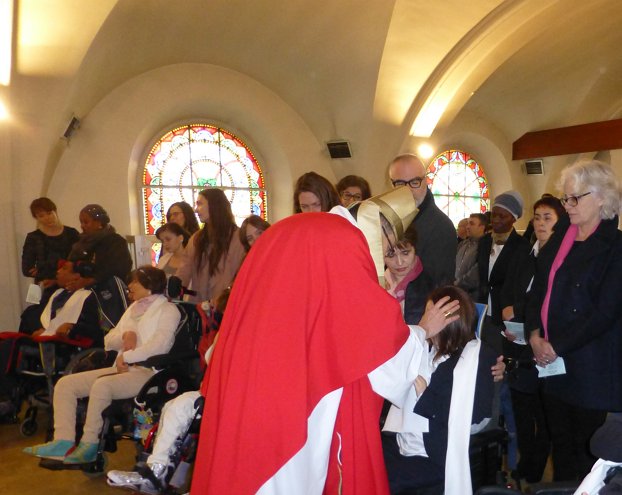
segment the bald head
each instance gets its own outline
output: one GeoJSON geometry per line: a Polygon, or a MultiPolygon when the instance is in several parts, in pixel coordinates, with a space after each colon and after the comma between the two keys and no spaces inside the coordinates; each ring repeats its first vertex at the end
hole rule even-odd
{"type": "Polygon", "coordinates": [[[426,168],[420,158],[413,154],[405,154],[397,156],[390,164],[389,169],[389,175],[391,180],[395,187],[402,183],[395,184],[396,181],[401,181],[405,184],[415,179],[421,179],[419,187],[413,187],[412,183],[408,185],[418,206],[423,202],[427,192],[427,185],[425,177],[426,173],[426,168]]]}

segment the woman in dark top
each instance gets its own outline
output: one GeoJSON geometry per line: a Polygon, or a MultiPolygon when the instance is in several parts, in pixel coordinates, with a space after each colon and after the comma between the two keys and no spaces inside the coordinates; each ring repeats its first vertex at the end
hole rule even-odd
{"type": "Polygon", "coordinates": [[[67,284],[68,290],[75,290],[98,283],[103,283],[116,276],[122,280],[126,279],[130,271],[132,264],[131,258],[126,240],[115,231],[114,227],[110,225],[110,218],[102,206],[95,204],[89,204],[82,209],[79,215],[82,233],[69,254],[68,260],[73,262],[79,274],[73,281],[67,284]]]}
{"type": "MultiPolygon", "coordinates": [[[[408,229],[402,237],[393,243],[394,239],[382,238],[386,243],[384,254],[384,261],[387,268],[385,272],[385,287],[390,294],[396,298],[402,307],[405,322],[410,325],[418,324],[424,312],[427,298],[433,287],[432,282],[415,251],[416,240],[416,233],[414,229],[408,229]]],[[[393,237],[390,233],[388,237],[393,237]]]]}
{"type": "Polygon", "coordinates": [[[621,196],[620,183],[610,165],[597,161],[576,163],[565,169],[561,176],[562,201],[569,216],[570,225],[556,228],[547,245],[538,256],[536,277],[527,309],[525,329],[538,364],[551,374],[544,379],[544,395],[545,409],[553,443],[554,481],[579,480],[588,473],[595,459],[589,453],[588,442],[595,430],[602,425],[608,412],[622,412],[622,305],[619,300],[622,289],[622,234],[618,229],[621,196]]]}
{"type": "Polygon", "coordinates": [[[48,198],[42,197],[34,200],[30,206],[31,215],[37,220],[37,230],[28,233],[23,247],[22,258],[22,274],[27,277],[34,277],[36,283],[40,283],[45,287],[55,285],[56,271],[59,260],[66,258],[73,244],[78,240],[79,234],[77,230],[63,225],[58,217],[56,204],[48,198]]]}
{"type": "MultiPolygon", "coordinates": [[[[535,483],[541,480],[547,461],[550,449],[550,439],[546,423],[537,370],[534,365],[532,348],[528,345],[522,345],[513,342],[512,334],[505,332],[507,339],[504,343],[504,356],[515,360],[515,365],[508,375],[508,383],[510,387],[512,402],[516,424],[518,448],[520,456],[516,474],[530,483],[535,483]]],[[[533,205],[534,214],[532,224],[536,239],[530,253],[523,253],[514,260],[513,269],[509,272],[501,294],[503,310],[502,315],[504,321],[525,322],[525,308],[532,289],[538,255],[548,242],[560,219],[562,224],[567,223],[567,216],[559,199],[547,194],[533,205]]]]}

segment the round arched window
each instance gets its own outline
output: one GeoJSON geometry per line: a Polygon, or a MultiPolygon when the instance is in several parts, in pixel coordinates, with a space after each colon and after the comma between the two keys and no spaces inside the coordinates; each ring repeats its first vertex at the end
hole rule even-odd
{"type": "Polygon", "coordinates": [[[220,127],[202,123],[184,125],[168,131],[154,145],[148,155],[143,169],[142,188],[145,234],[151,234],[166,222],[166,212],[172,203],[183,201],[194,206],[198,192],[206,188],[213,187],[222,189],[231,203],[233,212],[238,224],[251,214],[258,215],[267,220],[267,194],[262,171],[254,155],[246,144],[231,132],[220,127]]]}
{"type": "Polygon", "coordinates": [[[433,160],[428,168],[427,178],[437,206],[448,215],[456,226],[460,220],[467,217],[473,213],[484,213],[490,209],[490,203],[488,181],[482,168],[470,154],[457,150],[449,150],[440,154],[433,160]]]}

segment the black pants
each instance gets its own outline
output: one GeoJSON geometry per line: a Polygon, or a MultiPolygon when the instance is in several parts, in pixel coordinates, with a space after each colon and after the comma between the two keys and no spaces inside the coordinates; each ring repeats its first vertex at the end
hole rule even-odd
{"type": "Polygon", "coordinates": [[[550,438],[546,420],[543,401],[540,391],[532,393],[520,392],[510,387],[515,420],[520,459],[518,465],[518,471],[521,477],[526,479],[530,483],[536,483],[541,480],[547,461],[550,450],[550,438]]]}
{"type": "Polygon", "coordinates": [[[553,457],[554,481],[570,481],[581,480],[587,475],[596,459],[589,450],[589,440],[594,433],[605,421],[607,412],[598,410],[583,408],[569,404],[550,394],[544,394],[545,410],[553,447],[553,457]]]}
{"type": "Polygon", "coordinates": [[[444,467],[437,466],[428,458],[416,456],[401,456],[395,434],[382,433],[383,450],[391,494],[418,493],[429,495],[443,493],[444,485],[444,467]]]}

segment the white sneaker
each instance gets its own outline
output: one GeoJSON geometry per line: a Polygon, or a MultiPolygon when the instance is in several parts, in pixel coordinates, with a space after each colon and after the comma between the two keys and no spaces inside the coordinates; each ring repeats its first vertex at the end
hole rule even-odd
{"type": "MultiPolygon", "coordinates": [[[[159,493],[150,480],[144,477],[138,471],[126,471],[112,470],[107,473],[107,482],[109,486],[127,488],[148,494],[157,494],[159,493]]],[[[166,466],[155,463],[150,468],[156,477],[161,479],[166,470],[166,466]]]]}
{"type": "Polygon", "coordinates": [[[135,490],[139,492],[151,494],[157,494],[157,491],[149,480],[143,477],[137,471],[126,471],[112,470],[107,473],[107,482],[109,486],[125,488],[135,490]]]}

